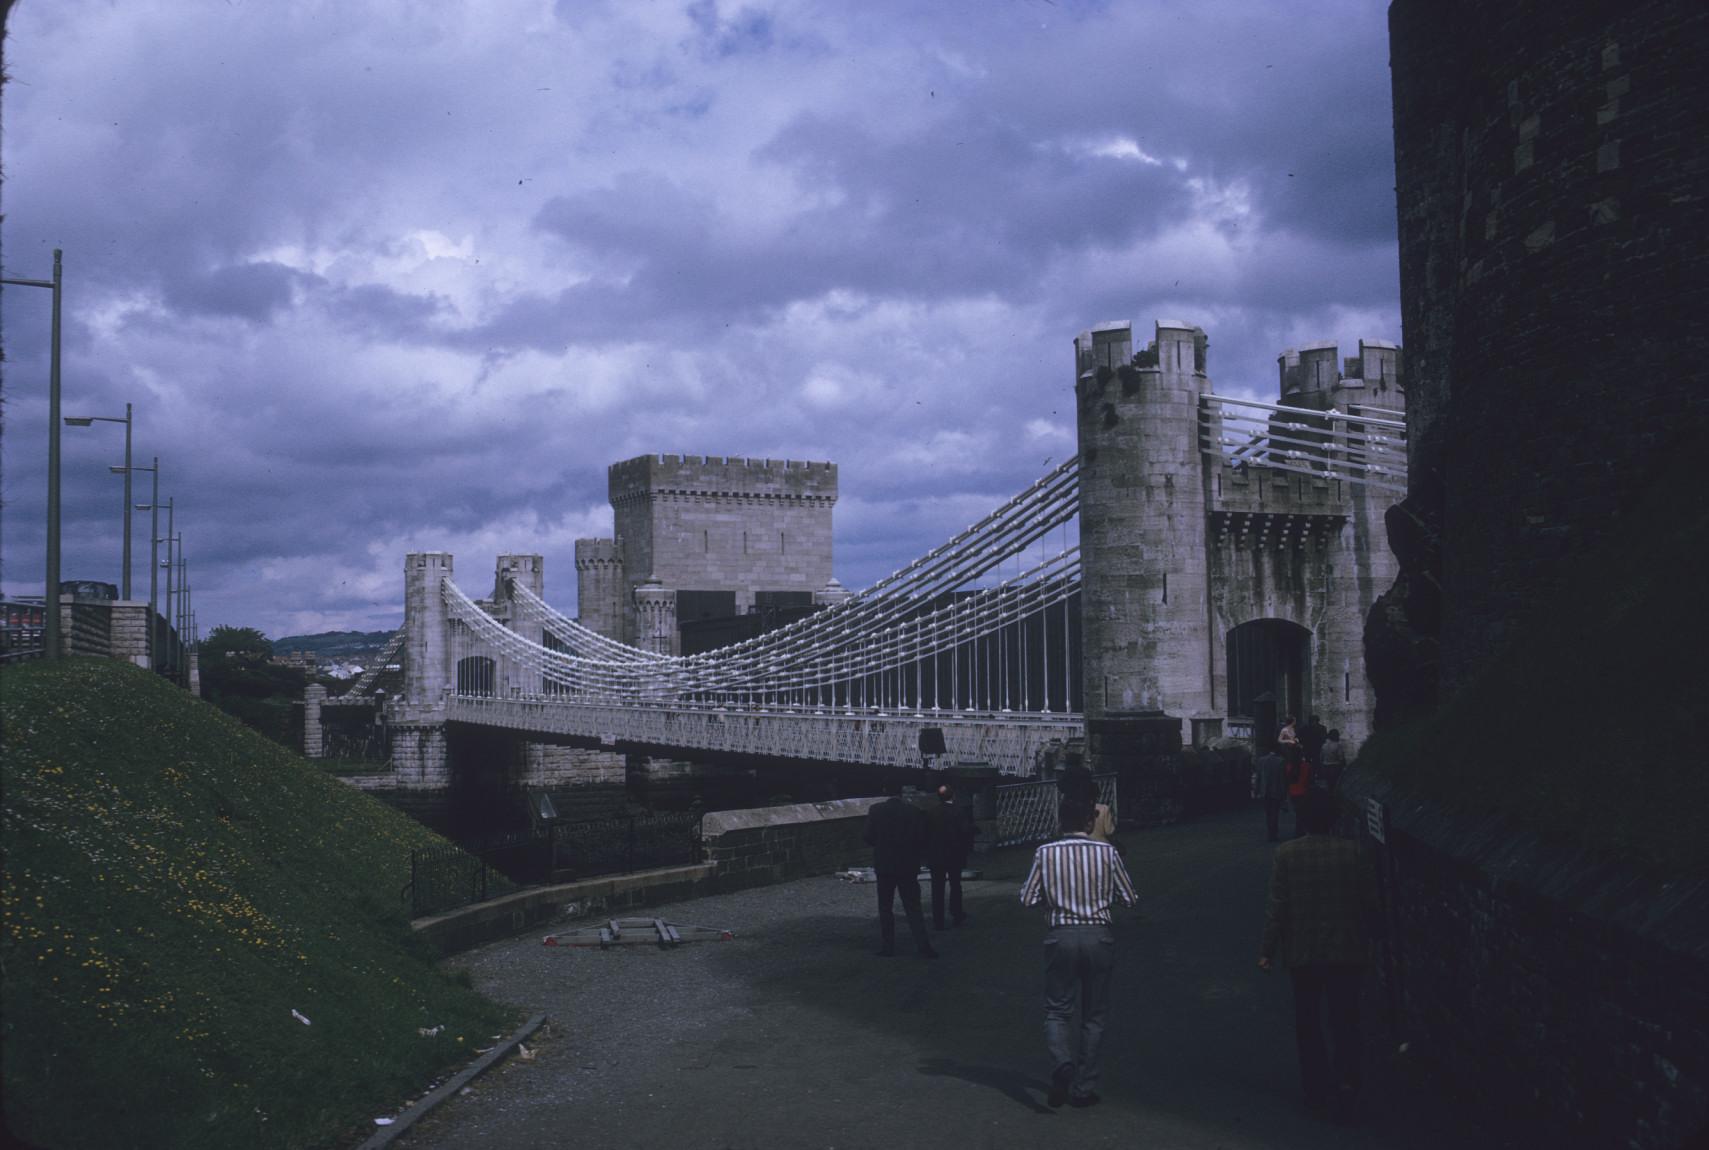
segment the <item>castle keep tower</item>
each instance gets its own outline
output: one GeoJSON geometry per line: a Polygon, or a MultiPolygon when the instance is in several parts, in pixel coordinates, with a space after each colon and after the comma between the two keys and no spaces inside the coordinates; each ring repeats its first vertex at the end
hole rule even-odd
{"type": "Polygon", "coordinates": [[[1348,479],[1358,469],[1335,462],[1362,442],[1343,418],[1377,409],[1393,420],[1405,409],[1396,346],[1368,341],[1344,364],[1334,343],[1312,345],[1280,356],[1277,407],[1305,409],[1305,415],[1247,403],[1246,431],[1225,434],[1224,408],[1207,375],[1208,339],[1201,329],[1175,321],[1159,321],[1151,345],[1135,354],[1131,324],[1113,322],[1083,333],[1075,340],[1083,571],[1085,708],[1093,760],[1125,754],[1120,725],[1150,712],[1188,721],[1194,742],[1239,728],[1264,714],[1266,701],[1279,713],[1316,714],[1356,745],[1370,730],[1373,701],[1365,675],[1361,637],[1365,615],[1395,573],[1382,531],[1383,512],[1399,494],[1348,479]],[[1325,462],[1302,463],[1294,446],[1325,462]]]}
{"type": "Polygon", "coordinates": [[[703,456],[649,455],[613,464],[607,473],[616,539],[576,541],[580,613],[584,625],[625,642],[669,653],[681,653],[680,626],[696,620],[748,614],[765,607],[807,607],[835,587],[832,575],[832,513],[837,497],[837,467],[832,463],[703,456]]]}

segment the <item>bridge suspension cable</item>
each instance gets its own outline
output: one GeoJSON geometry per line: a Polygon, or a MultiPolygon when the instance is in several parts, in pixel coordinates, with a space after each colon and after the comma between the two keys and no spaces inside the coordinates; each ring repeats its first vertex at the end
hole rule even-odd
{"type": "MultiPolygon", "coordinates": [[[[1017,695],[1024,708],[1032,697],[1024,622],[1038,615],[1046,674],[1049,666],[1048,624],[1042,613],[1072,596],[1079,585],[1079,547],[1070,545],[1024,569],[1023,556],[1078,513],[1078,465],[1070,459],[954,538],[840,604],[751,640],[694,656],[672,657],[626,645],[596,633],[551,608],[518,582],[508,587],[513,621],[539,627],[550,643],[536,643],[504,625],[447,580],[442,590],[454,626],[460,693],[487,693],[499,688],[496,664],[466,663],[484,649],[504,660],[507,685],[520,694],[724,707],[925,707],[925,663],[931,660],[931,706],[973,710],[1005,710],[1017,695]],[[1018,573],[991,586],[980,586],[1013,557],[1018,573]],[[941,686],[945,660],[949,662],[948,691],[941,686]]],[[[1061,702],[1068,703],[1067,620],[1064,615],[1061,702]]],[[[1051,689],[1045,684],[1042,695],[1048,710],[1051,689]]]]}

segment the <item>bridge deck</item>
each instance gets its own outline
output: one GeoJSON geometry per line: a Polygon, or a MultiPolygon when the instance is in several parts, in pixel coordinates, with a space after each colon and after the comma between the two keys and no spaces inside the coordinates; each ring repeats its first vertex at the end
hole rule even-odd
{"type": "Polygon", "coordinates": [[[989,877],[968,887],[969,926],[935,936],[941,959],[878,959],[873,887],[817,878],[689,902],[656,911],[672,921],[733,929],[736,941],[661,951],[643,947],[609,952],[542,947],[538,936],[506,941],[453,959],[487,994],[553,1018],[552,1034],[531,1063],[511,1063],[426,1120],[407,1139],[412,1150],[471,1146],[732,1147],[1182,1147],[1245,1150],[1353,1146],[1410,1150],[1499,1146],[1392,1056],[1373,986],[1366,1006],[1369,1113],[1358,1129],[1344,1130],[1308,1118],[1298,1104],[1289,980],[1254,967],[1269,861],[1261,812],[1246,811],[1127,838],[1128,862],[1142,896],[1142,919],[1130,912],[1118,922],[1118,963],[1101,1106],[1089,1111],[1048,1110],[1041,1016],[1041,918],[1013,898],[1030,853],[1018,849],[976,858],[989,877]]]}
{"type": "Polygon", "coordinates": [[[509,698],[448,695],[443,716],[448,720],[500,727],[519,732],[597,738],[608,745],[674,748],[689,754],[698,751],[901,767],[920,766],[919,731],[930,726],[942,729],[949,761],[986,762],[1008,775],[1030,775],[1035,770],[1039,752],[1048,742],[1076,737],[1084,730],[1081,716],[1072,714],[845,711],[782,707],[758,710],[575,703],[544,697],[509,698]]]}

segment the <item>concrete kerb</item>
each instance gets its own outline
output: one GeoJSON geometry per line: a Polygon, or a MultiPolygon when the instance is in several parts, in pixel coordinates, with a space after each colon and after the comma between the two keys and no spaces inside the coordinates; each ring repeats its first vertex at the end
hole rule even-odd
{"type": "Polygon", "coordinates": [[[507,1057],[546,1022],[547,1016],[543,1013],[532,1016],[517,1032],[398,1115],[392,1124],[382,1128],[359,1145],[358,1150],[382,1150],[406,1132],[426,1114],[438,1105],[454,1096],[476,1078],[507,1057]]]}

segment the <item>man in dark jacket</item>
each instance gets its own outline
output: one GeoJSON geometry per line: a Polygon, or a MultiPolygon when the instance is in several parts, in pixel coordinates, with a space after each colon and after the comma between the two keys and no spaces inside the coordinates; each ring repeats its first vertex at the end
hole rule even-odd
{"type": "Polygon", "coordinates": [[[1272,843],[1279,841],[1279,821],[1281,808],[1287,795],[1287,784],[1282,756],[1272,747],[1256,761],[1257,794],[1264,801],[1268,839],[1272,843]]]}
{"type": "Polygon", "coordinates": [[[963,909],[961,873],[971,848],[974,831],[971,807],[956,804],[954,789],[946,783],[938,788],[938,804],[928,807],[927,863],[931,871],[931,910],[934,929],[941,930],[945,927],[945,889],[947,884],[949,919],[957,928],[968,919],[963,909]]]}
{"type": "Polygon", "coordinates": [[[1322,765],[1322,751],[1328,737],[1328,731],[1317,714],[1309,715],[1308,722],[1299,733],[1301,748],[1315,773],[1322,765]]]}
{"type": "Polygon", "coordinates": [[[1267,973],[1278,958],[1285,962],[1293,981],[1296,1037],[1307,1108],[1337,1118],[1349,1117],[1359,1089],[1361,1070],[1359,996],[1372,927],[1378,922],[1375,874],[1356,842],[1333,836],[1334,802],[1326,792],[1311,792],[1296,801],[1305,834],[1277,848],[1258,963],[1267,973]]]}
{"type": "Polygon", "coordinates": [[[874,870],[876,875],[881,941],[880,957],[889,957],[894,955],[895,928],[893,900],[899,893],[919,954],[934,959],[938,954],[931,946],[922,915],[918,873],[926,847],[927,825],[925,812],[900,798],[899,788],[886,786],[889,797],[869,808],[864,840],[873,847],[874,870]]]}

